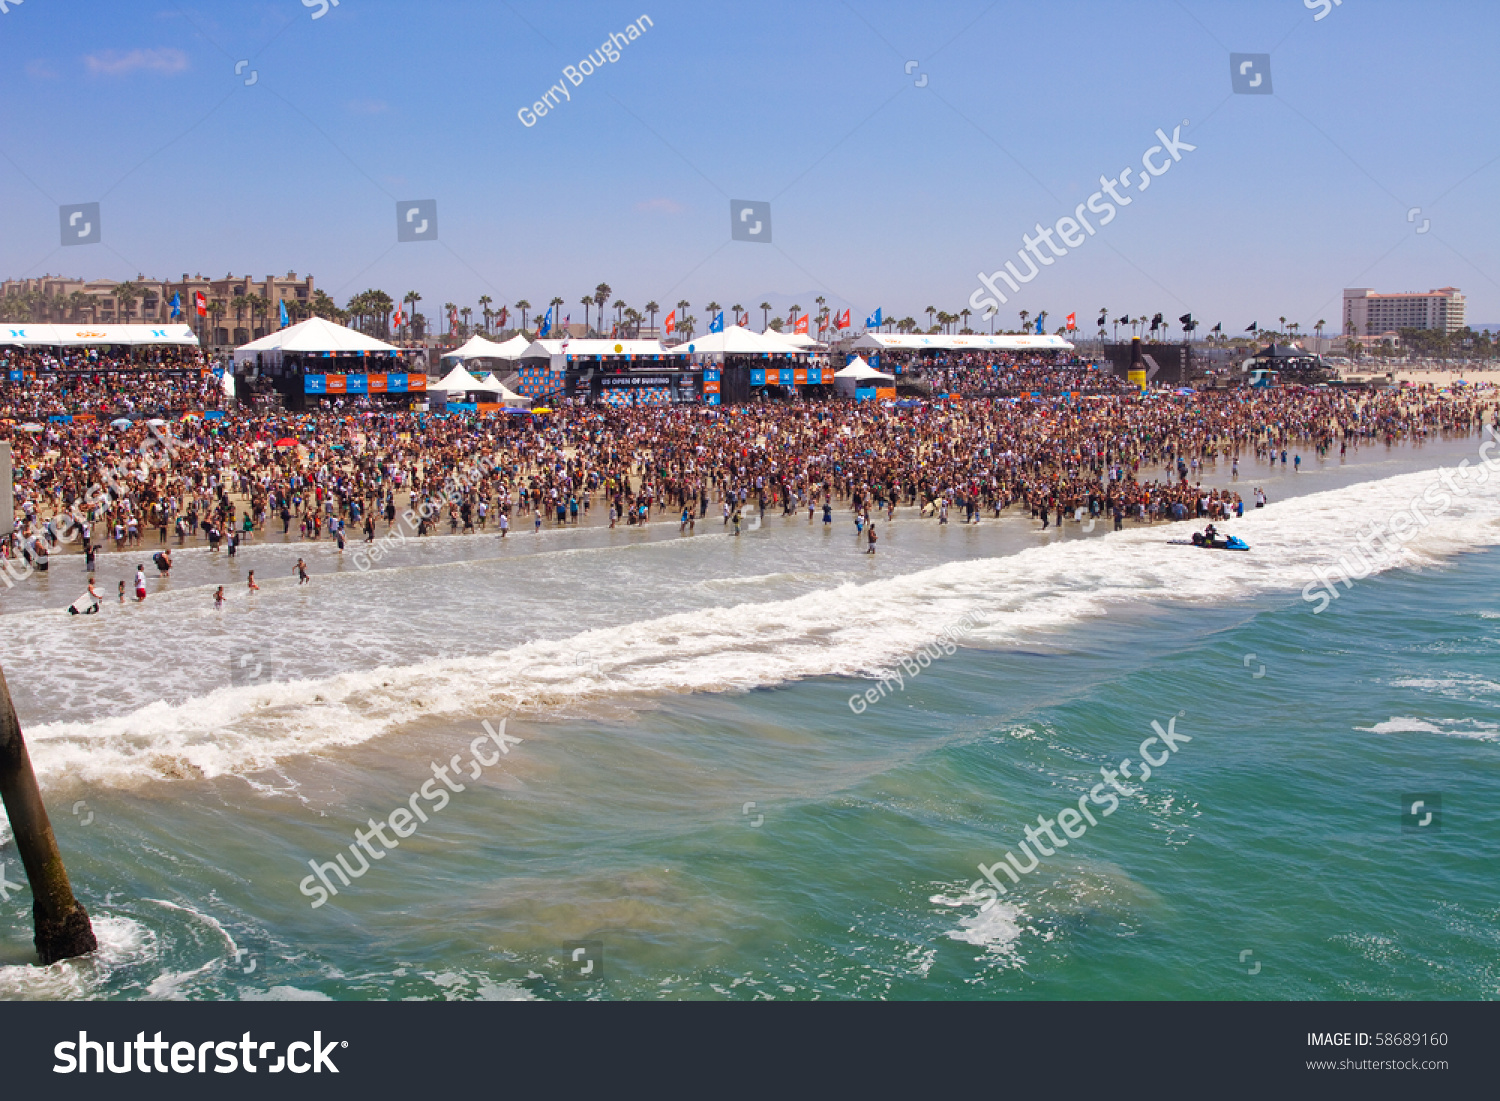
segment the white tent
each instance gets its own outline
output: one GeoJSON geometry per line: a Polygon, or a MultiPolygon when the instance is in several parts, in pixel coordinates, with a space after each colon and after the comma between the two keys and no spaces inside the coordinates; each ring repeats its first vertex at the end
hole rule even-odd
{"type": "Polygon", "coordinates": [[[860,356],[834,374],[834,382],[837,393],[852,396],[856,390],[894,384],[894,376],[880,371],[872,367],[860,356]]]}
{"type": "Polygon", "coordinates": [[[861,357],[856,357],[853,361],[835,373],[835,379],[850,379],[864,383],[881,380],[888,381],[894,381],[894,376],[881,371],[873,367],[861,357]]]}
{"type": "Polygon", "coordinates": [[[979,334],[959,335],[927,334],[885,334],[870,332],[857,339],[852,346],[855,350],[876,352],[914,350],[992,350],[1048,352],[1073,350],[1074,345],[1054,334],[979,334]]]}
{"type": "Polygon", "coordinates": [[[449,373],[440,381],[430,386],[428,390],[439,390],[452,394],[458,394],[491,389],[469,373],[460,365],[455,365],[449,373]]]}
{"type": "Polygon", "coordinates": [[[300,353],[329,352],[349,354],[364,352],[398,352],[394,346],[354,330],[318,317],[313,317],[286,328],[278,330],[234,350],[235,364],[255,360],[258,353],[300,353]]]}
{"type": "Polygon", "coordinates": [[[718,356],[725,355],[808,355],[806,351],[764,334],[759,334],[740,326],[730,326],[721,333],[712,333],[674,346],[669,352],[679,355],[685,354],[718,356]]]}
{"type": "Polygon", "coordinates": [[[819,346],[818,342],[805,334],[778,332],[773,329],[768,329],[761,335],[767,338],[779,341],[799,349],[811,349],[819,346]]]}
{"type": "Polygon", "coordinates": [[[519,359],[532,342],[524,336],[519,334],[504,342],[496,343],[476,334],[461,347],[443,355],[444,360],[455,358],[461,361],[472,359],[501,359],[511,361],[519,359]]]}
{"type": "Polygon", "coordinates": [[[19,324],[15,325],[0,325],[0,345],[41,346],[124,345],[167,345],[198,346],[198,338],[187,324],[152,325],[138,324],[89,326],[49,324],[19,324]]]}

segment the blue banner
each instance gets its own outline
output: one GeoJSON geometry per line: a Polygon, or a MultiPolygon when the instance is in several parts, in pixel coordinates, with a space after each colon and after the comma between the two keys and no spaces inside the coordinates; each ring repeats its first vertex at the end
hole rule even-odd
{"type": "Polygon", "coordinates": [[[705,368],[703,378],[704,382],[720,381],[721,377],[720,371],[715,368],[705,368]]]}
{"type": "Polygon", "coordinates": [[[351,394],[368,394],[368,375],[364,374],[351,374],[346,377],[346,393],[351,394]]]}
{"type": "Polygon", "coordinates": [[[387,374],[387,393],[403,393],[408,392],[407,374],[387,374]]]}
{"type": "Polygon", "coordinates": [[[779,384],[786,386],[794,385],[795,381],[795,370],[791,368],[783,368],[779,370],[779,384]]]}
{"type": "Polygon", "coordinates": [[[855,392],[856,401],[873,401],[876,397],[876,390],[873,388],[857,388],[855,392]]]}
{"type": "Polygon", "coordinates": [[[8,371],[8,380],[12,382],[19,382],[23,381],[23,371],[13,369],[8,371]]]}
{"type": "Polygon", "coordinates": [[[326,394],[326,376],[320,375],[306,375],[304,378],[304,392],[308,394],[326,394]]]}
{"type": "Polygon", "coordinates": [[[714,405],[721,405],[721,395],[717,394],[709,394],[705,396],[705,404],[714,405]]]}
{"type": "Polygon", "coordinates": [[[766,383],[766,371],[763,369],[758,369],[752,368],[750,372],[750,383],[752,387],[763,387],[766,383]]]}

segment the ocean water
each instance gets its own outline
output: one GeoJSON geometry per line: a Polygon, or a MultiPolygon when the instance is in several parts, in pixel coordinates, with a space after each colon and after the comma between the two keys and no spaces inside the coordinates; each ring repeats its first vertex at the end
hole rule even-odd
{"type": "MultiPolygon", "coordinates": [[[[1431,468],[1477,456],[1474,439],[1366,452],[1288,475],[1246,462],[1240,486],[1268,485],[1273,504],[1227,526],[1255,548],[1241,555],[1167,545],[1190,525],[1038,533],[1020,517],[943,527],[902,512],[866,557],[845,515],[831,527],[770,513],[734,540],[712,516],[689,539],[675,525],[412,540],[365,572],[327,546],[250,546],[236,563],[190,551],[146,601],[75,619],[58,611],[83,591],[68,562],[4,595],[5,666],[69,870],[101,936],[97,956],[40,969],[31,954],[28,892],[0,902],[0,997],[257,999],[704,998],[1489,998],[1500,994],[1500,897],[1493,884],[1500,809],[1500,475],[1434,508],[1443,485],[1431,468]],[[1426,518],[1401,554],[1320,607],[1302,591],[1372,524],[1416,502],[1426,518]],[[331,862],[369,822],[416,803],[430,818],[318,907],[308,861],[331,862]],[[1095,820],[991,899],[977,868],[1022,851],[1026,828],[1084,800],[1095,820]],[[1108,816],[1097,785],[1127,757],[1135,770],[1108,816]],[[440,809],[415,795],[446,762],[455,788],[440,809]],[[1155,724],[1177,736],[1176,752],[1140,748],[1155,724]],[[301,554],[314,578],[299,589],[290,573],[301,554]],[[263,590],[242,591],[250,567],[263,590]]],[[[103,556],[101,590],[133,568],[138,555],[103,556]]],[[[1,825],[0,860],[15,882],[20,865],[1,825]]]]}

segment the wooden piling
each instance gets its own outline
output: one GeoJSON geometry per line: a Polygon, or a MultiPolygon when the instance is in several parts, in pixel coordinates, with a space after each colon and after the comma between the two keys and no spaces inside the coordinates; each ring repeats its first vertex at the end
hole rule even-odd
{"type": "Polygon", "coordinates": [[[0,794],[33,896],[34,944],[43,964],[87,954],[97,949],[97,941],[85,908],[75,899],[40,792],[4,674],[0,669],[0,794]]]}

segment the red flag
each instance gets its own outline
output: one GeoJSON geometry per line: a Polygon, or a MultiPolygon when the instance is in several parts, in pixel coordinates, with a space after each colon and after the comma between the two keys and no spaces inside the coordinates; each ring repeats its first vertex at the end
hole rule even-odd
{"type": "Polygon", "coordinates": [[[402,312],[398,306],[393,315],[392,322],[393,328],[397,329],[401,328],[404,323],[404,317],[402,312]]]}
{"type": "Polygon", "coordinates": [[[674,310],[668,314],[665,320],[665,333],[670,334],[676,331],[676,319],[674,310]]]}
{"type": "Polygon", "coordinates": [[[836,319],[836,328],[840,330],[850,327],[851,323],[850,310],[846,309],[842,314],[838,315],[836,319]]]}
{"type": "Polygon", "coordinates": [[[504,328],[508,319],[508,309],[503,306],[499,312],[498,323],[501,328],[504,328]]]}
{"type": "Polygon", "coordinates": [[[205,296],[202,292],[195,292],[195,305],[197,314],[201,317],[206,316],[207,310],[207,304],[205,296]]]}
{"type": "Polygon", "coordinates": [[[808,334],[808,315],[804,314],[798,318],[794,326],[794,333],[804,335],[808,334]]]}
{"type": "Polygon", "coordinates": [[[1066,328],[1073,331],[1076,327],[1076,313],[1070,312],[1066,317],[1066,328]]]}

